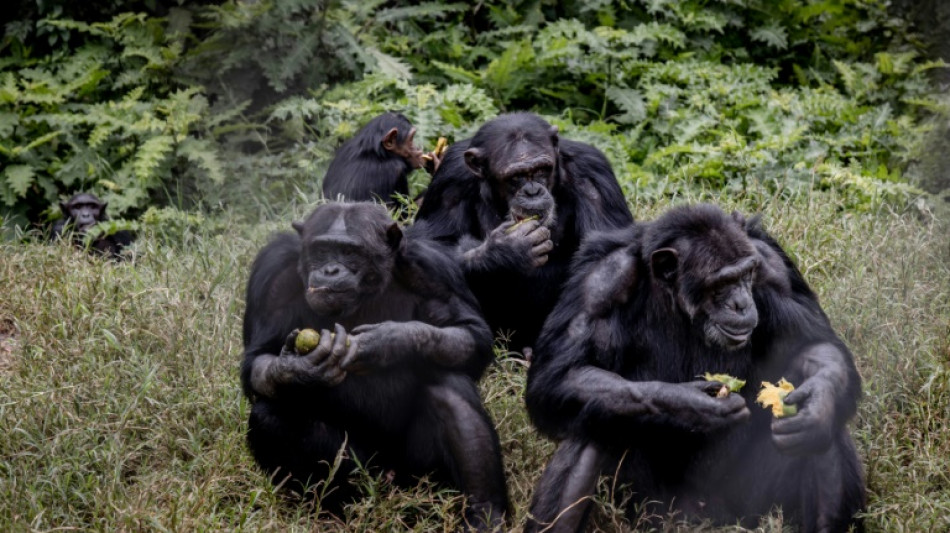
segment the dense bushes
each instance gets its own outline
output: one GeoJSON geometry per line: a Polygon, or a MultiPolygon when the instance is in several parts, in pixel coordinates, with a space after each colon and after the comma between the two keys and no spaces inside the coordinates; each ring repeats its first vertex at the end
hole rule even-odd
{"type": "Polygon", "coordinates": [[[737,0],[552,2],[546,1],[462,3],[301,0],[199,2],[132,3],[139,13],[123,13],[123,2],[98,2],[96,11],[56,2],[20,9],[6,28],[0,63],[0,210],[6,222],[38,221],[57,199],[77,190],[90,190],[109,200],[114,214],[136,218],[150,203],[261,208],[281,204],[297,194],[315,197],[319,179],[335,147],[375,114],[390,107],[403,110],[418,126],[424,143],[443,135],[456,140],[501,110],[532,109],[560,125],[567,136],[595,143],[608,153],[629,195],[648,199],[687,187],[724,188],[740,193],[754,180],[776,190],[807,187],[837,188],[850,207],[866,207],[882,199],[901,201],[914,192],[905,179],[906,163],[926,129],[921,117],[939,108],[926,74],[940,63],[924,60],[906,21],[889,14],[884,0],[737,0]]]}

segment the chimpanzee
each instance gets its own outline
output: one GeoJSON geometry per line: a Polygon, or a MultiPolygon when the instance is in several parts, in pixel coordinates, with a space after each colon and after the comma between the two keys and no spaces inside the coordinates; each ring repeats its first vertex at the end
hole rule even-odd
{"type": "MultiPolygon", "coordinates": [[[[399,113],[389,112],[375,117],[354,136],[338,148],[323,180],[323,196],[329,200],[364,201],[381,200],[390,206],[394,205],[393,195],[398,194],[409,195],[408,175],[414,170],[427,165],[422,150],[416,147],[413,142],[416,130],[405,116],[399,113]]],[[[428,169],[438,168],[439,159],[430,153],[428,169]]]]}
{"type": "MultiPolygon", "coordinates": [[[[108,203],[89,193],[81,193],[73,196],[65,203],[60,202],[60,207],[63,217],[54,224],[51,237],[54,240],[61,237],[67,232],[72,231],[73,242],[77,247],[86,248],[85,239],[86,233],[99,222],[109,220],[106,211],[108,203]]],[[[89,251],[116,259],[122,258],[122,250],[132,243],[132,234],[126,230],[119,230],[110,235],[103,235],[97,238],[89,244],[89,251]]]]}
{"type": "Polygon", "coordinates": [[[492,329],[513,333],[509,340],[516,349],[529,348],[534,342],[546,316],[555,304],[572,257],[583,237],[590,231],[623,227],[634,220],[606,156],[593,146],[559,138],[557,127],[530,113],[513,113],[499,116],[483,125],[472,138],[458,142],[449,147],[425,195],[416,220],[431,237],[459,246],[466,278],[492,329]]]}
{"type": "Polygon", "coordinates": [[[626,484],[630,506],[644,504],[648,513],[676,512],[715,523],[752,525],[775,505],[804,531],[841,531],[862,526],[855,515],[864,508],[866,499],[861,465],[845,423],[855,414],[861,385],[850,351],[834,332],[817,299],[792,261],[755,218],[747,222],[738,212],[730,216],[711,204],[675,208],[653,222],[590,237],[578,253],[576,267],[539,339],[529,372],[525,399],[531,419],[542,433],[561,442],[535,489],[528,532],[554,524],[550,531],[582,531],[590,497],[601,474],[617,474],[617,487],[626,484]],[[752,405],[762,381],[776,382],[783,377],[797,387],[784,401],[797,406],[797,415],[773,419],[771,411],[752,405]],[[741,392],[713,398],[721,383],[700,379],[705,372],[729,374],[747,381],[741,392]]]}
{"type": "Polygon", "coordinates": [[[431,474],[435,480],[456,488],[467,496],[466,522],[476,530],[500,525],[509,506],[497,434],[476,390],[476,382],[492,359],[491,335],[452,255],[439,244],[402,231],[381,205],[369,203],[331,203],[318,206],[304,222],[292,224],[297,233],[280,233],[257,255],[248,281],[243,332],[245,349],[241,377],[245,394],[252,403],[247,442],[257,462],[277,480],[289,479],[298,489],[328,480],[332,490],[320,503],[332,511],[358,494],[345,480],[356,463],[381,467],[399,483],[410,483],[413,477],[431,474]],[[300,327],[321,331],[320,343],[309,353],[297,356],[293,348],[300,327]],[[331,475],[330,466],[345,447],[343,466],[331,475]]]}

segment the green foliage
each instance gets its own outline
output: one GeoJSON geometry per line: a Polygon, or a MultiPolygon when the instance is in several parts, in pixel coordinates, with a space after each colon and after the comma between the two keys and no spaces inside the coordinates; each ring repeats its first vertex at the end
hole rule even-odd
{"type": "Polygon", "coordinates": [[[198,87],[181,88],[169,81],[169,71],[180,53],[178,47],[164,43],[161,21],[141,14],[121,14],[104,23],[88,23],[66,20],[44,20],[40,24],[82,37],[81,45],[41,58],[24,57],[19,64],[6,66],[0,74],[0,166],[5,167],[0,183],[0,205],[4,210],[33,216],[75,190],[91,191],[108,200],[112,214],[120,215],[146,204],[152,192],[160,188],[175,166],[176,158],[197,159],[206,178],[219,183],[225,178],[213,146],[205,143],[200,157],[195,155],[198,140],[189,136],[195,124],[205,116],[208,106],[198,87]]]}
{"type": "MultiPolygon", "coordinates": [[[[156,200],[188,208],[243,204],[251,212],[273,212],[274,206],[319,195],[320,178],[336,147],[378,112],[399,108],[416,123],[424,144],[441,135],[457,140],[498,112],[530,108],[562,126],[565,136],[592,141],[608,154],[626,191],[635,197],[656,198],[689,188],[721,188],[742,193],[754,181],[779,191],[816,187],[841,190],[849,208],[867,208],[879,201],[904,202],[917,191],[903,183],[912,148],[920,146],[927,130],[923,118],[941,110],[927,76],[944,64],[926,59],[904,20],[888,12],[885,0],[651,0],[579,2],[483,2],[474,8],[465,3],[325,0],[224,1],[210,4],[180,0],[175,6],[145,5],[165,18],[130,12],[96,23],[86,11],[55,3],[36,11],[22,10],[0,45],[11,52],[0,64],[0,201],[8,219],[32,218],[70,192],[85,188],[108,198],[117,214],[135,215],[156,200]]],[[[413,177],[414,191],[422,190],[427,178],[421,173],[413,177]]],[[[114,13],[117,6],[105,1],[103,13],[114,13]]]]}

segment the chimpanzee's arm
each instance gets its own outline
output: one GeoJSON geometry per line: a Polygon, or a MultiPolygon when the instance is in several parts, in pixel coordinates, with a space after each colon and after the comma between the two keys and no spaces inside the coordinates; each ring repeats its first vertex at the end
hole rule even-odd
{"type": "Polygon", "coordinates": [[[785,398],[786,403],[796,403],[800,411],[794,416],[773,420],[773,442],[782,450],[794,454],[822,451],[830,446],[835,434],[855,414],[861,393],[861,381],[851,353],[834,331],[816,296],[808,286],[801,274],[775,240],[754,223],[749,229],[760,256],[760,279],[755,290],[756,304],[761,311],[762,325],[770,342],[765,352],[769,361],[782,367],[782,376],[794,384],[797,388],[785,398]]]}
{"type": "Polygon", "coordinates": [[[559,207],[562,203],[570,202],[574,206],[575,234],[582,238],[592,231],[600,231],[624,228],[632,224],[634,220],[623,193],[609,162],[603,153],[594,146],[580,142],[562,139],[560,143],[560,162],[564,179],[565,199],[558,198],[559,207]]]}
{"type": "Polygon", "coordinates": [[[674,383],[628,380],[619,374],[629,342],[627,335],[638,328],[628,320],[636,320],[638,314],[626,312],[632,303],[637,277],[636,264],[629,250],[621,243],[634,241],[625,231],[616,233],[621,238],[611,245],[609,238],[589,242],[580,252],[575,275],[567,284],[559,302],[550,316],[540,337],[528,376],[526,403],[532,419],[541,431],[556,438],[564,438],[575,432],[606,431],[626,422],[653,423],[695,431],[709,431],[732,424],[749,416],[744,400],[738,394],[719,399],[709,396],[709,390],[720,385],[708,382],[674,383]]]}
{"type": "Polygon", "coordinates": [[[409,229],[406,250],[397,264],[394,280],[410,293],[414,300],[404,303],[412,306],[415,320],[404,322],[389,321],[356,327],[352,331],[357,348],[342,364],[345,370],[359,373],[396,365],[413,365],[419,368],[436,367],[461,371],[477,380],[493,358],[491,333],[479,310],[477,302],[469,290],[457,261],[448,251],[447,247],[428,240],[415,229],[409,229]]]}
{"type": "Polygon", "coordinates": [[[326,329],[316,349],[308,354],[299,356],[286,346],[289,334],[304,323],[306,304],[303,297],[304,289],[297,270],[299,240],[295,234],[281,234],[261,250],[253,264],[247,287],[243,334],[245,350],[241,373],[242,386],[247,397],[253,399],[260,396],[272,398],[293,397],[315,387],[335,386],[346,376],[339,365],[347,350],[345,333],[340,326],[336,328],[337,336],[331,336],[326,329]]]}
{"type": "Polygon", "coordinates": [[[528,221],[517,224],[513,221],[506,221],[490,231],[488,236],[481,242],[469,237],[460,240],[462,264],[466,272],[472,274],[489,274],[498,270],[527,273],[547,263],[549,253],[555,248],[550,238],[550,230],[535,221],[528,221]]]}

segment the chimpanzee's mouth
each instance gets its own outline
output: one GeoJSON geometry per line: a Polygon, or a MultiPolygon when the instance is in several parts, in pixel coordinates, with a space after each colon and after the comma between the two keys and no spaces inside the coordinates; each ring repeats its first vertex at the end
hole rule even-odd
{"type": "Polygon", "coordinates": [[[311,286],[307,288],[307,293],[314,295],[325,295],[342,292],[344,292],[340,290],[334,289],[328,286],[323,286],[317,287],[311,286]]]}
{"type": "Polygon", "coordinates": [[[548,213],[547,210],[541,209],[513,209],[509,212],[514,222],[522,222],[530,220],[537,220],[543,223],[547,217],[548,213]]]}
{"type": "Polygon", "coordinates": [[[716,327],[723,336],[734,344],[741,344],[746,342],[751,335],[754,328],[740,328],[734,329],[717,324],[716,327]]]}

